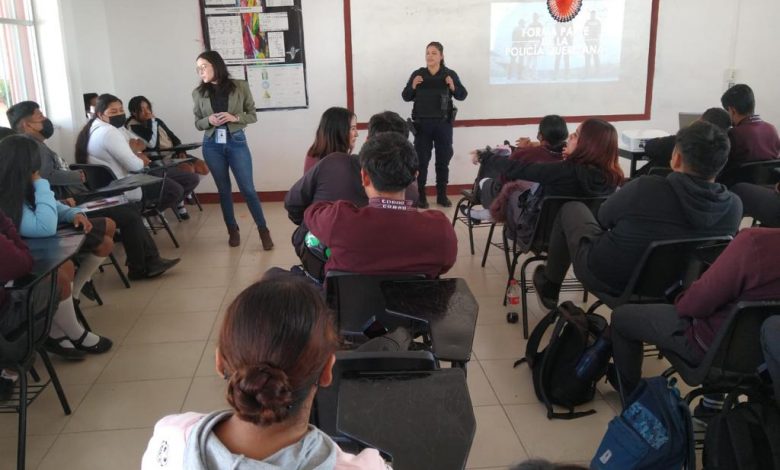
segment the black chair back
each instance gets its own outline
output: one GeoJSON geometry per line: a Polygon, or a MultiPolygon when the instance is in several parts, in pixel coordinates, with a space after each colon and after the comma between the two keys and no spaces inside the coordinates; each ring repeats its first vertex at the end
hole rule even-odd
{"type": "Polygon", "coordinates": [[[729,187],[742,182],[763,185],[776,184],[780,178],[775,170],[780,168],[780,159],[767,160],[748,162],[732,168],[725,169],[718,177],[718,181],[729,187]]]}
{"type": "Polygon", "coordinates": [[[340,434],[337,427],[339,385],[342,377],[348,374],[364,372],[401,372],[434,371],[439,369],[438,363],[430,351],[385,351],[373,352],[341,351],[336,353],[336,361],[333,368],[333,381],[329,387],[322,387],[318,388],[312,408],[310,422],[339,442],[339,437],[346,438],[340,434]]]}
{"type": "Polygon", "coordinates": [[[382,281],[413,280],[425,279],[425,275],[419,274],[363,275],[359,274],[329,271],[326,276],[326,300],[328,305],[336,314],[337,327],[342,335],[350,337],[362,336],[365,329],[375,321],[385,317],[386,302],[381,290],[382,281]]]}
{"type": "Polygon", "coordinates": [[[532,252],[536,254],[545,253],[548,251],[550,239],[555,221],[559,212],[563,205],[569,202],[581,202],[588,206],[594,214],[597,214],[599,207],[607,198],[607,196],[581,198],[561,196],[545,196],[542,202],[540,212],[535,225],[533,235],[530,244],[526,246],[521,245],[518,243],[515,249],[517,253],[523,253],[532,252]]]}
{"type": "Polygon", "coordinates": [[[649,245],[628,285],[626,291],[637,297],[664,298],[667,291],[677,285],[681,287],[687,287],[700,276],[703,271],[703,261],[699,255],[709,247],[717,245],[722,250],[733,237],[727,236],[656,241],[649,245]]]}
{"type": "Polygon", "coordinates": [[[86,177],[85,185],[92,191],[105,187],[117,178],[113,171],[108,166],[97,164],[74,164],[70,165],[70,170],[79,170],[83,171],[86,177]]]}

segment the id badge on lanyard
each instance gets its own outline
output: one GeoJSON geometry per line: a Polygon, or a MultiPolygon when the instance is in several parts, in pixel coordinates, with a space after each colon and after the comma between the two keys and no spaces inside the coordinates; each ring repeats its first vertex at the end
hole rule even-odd
{"type": "Polygon", "coordinates": [[[223,127],[216,129],[216,143],[221,144],[226,144],[227,142],[227,129],[223,127]]]}

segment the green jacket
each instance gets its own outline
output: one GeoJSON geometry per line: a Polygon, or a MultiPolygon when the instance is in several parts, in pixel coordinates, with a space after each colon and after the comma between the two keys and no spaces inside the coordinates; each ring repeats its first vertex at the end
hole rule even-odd
{"type": "MultiPolygon", "coordinates": [[[[245,128],[247,124],[258,122],[253,97],[247,82],[243,80],[231,80],[236,84],[236,89],[229,95],[228,112],[238,117],[239,121],[227,124],[230,133],[236,132],[245,128]]],[[[209,96],[202,96],[196,87],[192,94],[194,105],[195,127],[199,130],[205,131],[205,135],[209,137],[213,134],[215,129],[208,120],[209,116],[214,113],[209,96]]]]}

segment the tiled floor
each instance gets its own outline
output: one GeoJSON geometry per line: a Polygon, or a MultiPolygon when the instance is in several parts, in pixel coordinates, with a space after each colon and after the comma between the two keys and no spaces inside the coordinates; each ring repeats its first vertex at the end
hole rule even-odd
{"type": "MultiPolygon", "coordinates": [[[[74,413],[65,417],[51,387],[30,408],[28,440],[28,468],[53,469],[137,469],[155,421],[164,415],[185,410],[206,411],[227,407],[223,397],[224,383],[214,372],[215,337],[222,311],[235,295],[271,266],[289,267],[297,261],[289,243],[292,227],[280,202],[263,205],[277,246],[272,252],[263,252],[245,206],[237,207],[244,241],[240,248],[229,248],[218,205],[206,205],[202,214],[194,210],[192,220],[173,225],[182,248],[175,249],[165,233],[155,237],[165,256],[183,258],[179,266],[158,280],[134,282],[132,288],[125,290],[112,270],[96,275],[96,284],[106,304],[101,308],[86,301],[85,313],[95,331],[113,338],[116,346],[108,353],[79,363],[54,362],[74,413]]],[[[487,230],[476,230],[477,255],[470,255],[466,227],[458,223],[459,253],[456,265],[447,276],[465,278],[480,304],[473,358],[468,367],[468,382],[478,427],[467,466],[471,469],[504,469],[512,463],[530,457],[543,457],[551,460],[584,463],[589,461],[617,407],[616,393],[601,385],[595,401],[586,406],[598,410],[594,415],[571,421],[549,421],[534,394],[529,371],[525,365],[513,370],[512,362],[524,354],[525,345],[520,324],[507,324],[501,299],[507,271],[500,251],[493,249],[484,268],[479,266],[487,230]]],[[[0,415],[0,469],[15,468],[16,415],[0,415]]],[[[535,297],[529,304],[532,327],[541,313],[535,297]]],[[[648,368],[657,371],[664,369],[660,361],[652,360],[648,368]]]]}

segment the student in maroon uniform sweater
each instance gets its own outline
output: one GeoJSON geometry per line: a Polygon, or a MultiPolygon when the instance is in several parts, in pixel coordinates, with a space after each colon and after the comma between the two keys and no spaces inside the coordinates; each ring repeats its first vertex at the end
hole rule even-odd
{"type": "Polygon", "coordinates": [[[0,210],[0,333],[6,333],[13,330],[20,323],[10,315],[8,302],[4,287],[6,283],[30,273],[33,266],[33,261],[30,251],[19,235],[11,219],[0,210]]]}
{"type": "Polygon", "coordinates": [[[423,273],[432,279],[448,271],[455,262],[457,251],[457,240],[454,230],[447,217],[439,211],[418,212],[404,196],[404,190],[417,176],[418,159],[413,146],[400,134],[389,132],[379,134],[364,144],[359,155],[362,182],[370,205],[360,208],[350,201],[318,202],[307,208],[304,214],[304,222],[318,239],[332,251],[325,269],[367,274],[400,273],[423,273]]]}
{"type": "Polygon", "coordinates": [[[780,253],[776,248],[780,242],[780,229],[750,228],[740,232],[702,277],[678,297],[674,305],[661,304],[627,305],[618,308],[612,313],[611,322],[614,361],[619,372],[625,393],[630,394],[640,380],[643,355],[643,342],[656,345],[661,348],[670,350],[692,364],[699,364],[718,332],[730,308],[738,301],[757,300],[774,300],[780,298],[780,253]]]}
{"type": "Polygon", "coordinates": [[[746,84],[737,84],[727,90],[721,97],[722,106],[729,112],[733,126],[728,133],[731,145],[729,160],[724,172],[734,166],[751,161],[771,160],[777,158],[780,153],[780,140],[776,129],[773,125],[762,120],[759,115],[755,114],[755,99],[752,89],[746,84]]]}

